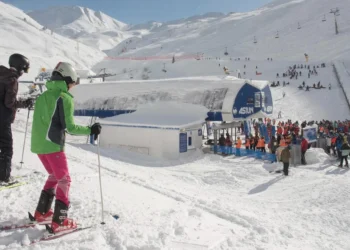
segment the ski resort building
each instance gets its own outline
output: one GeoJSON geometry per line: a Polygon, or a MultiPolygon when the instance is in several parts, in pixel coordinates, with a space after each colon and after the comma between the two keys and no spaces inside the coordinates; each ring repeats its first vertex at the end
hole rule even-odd
{"type": "Polygon", "coordinates": [[[103,84],[94,84],[80,85],[73,89],[72,93],[75,97],[75,115],[80,116],[93,116],[103,118],[137,111],[140,105],[154,103],[161,101],[174,101],[180,103],[186,103],[199,105],[208,109],[207,120],[212,121],[224,121],[228,122],[253,118],[263,118],[273,113],[273,101],[268,81],[260,81],[241,79],[229,76],[225,77],[204,77],[182,78],[155,80],[146,80],[106,82],[103,84]]]}
{"type": "Polygon", "coordinates": [[[193,151],[202,147],[202,126],[206,119],[208,110],[202,106],[187,104],[168,102],[159,102],[154,105],[143,105],[136,111],[129,114],[125,114],[106,119],[102,119],[101,123],[103,127],[100,139],[100,145],[105,148],[123,148],[135,152],[160,158],[171,159],[178,159],[182,156],[187,155],[193,151]]]}

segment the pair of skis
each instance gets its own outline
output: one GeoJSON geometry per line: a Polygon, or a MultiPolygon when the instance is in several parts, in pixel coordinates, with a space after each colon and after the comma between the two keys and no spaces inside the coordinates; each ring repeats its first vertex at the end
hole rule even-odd
{"type": "MultiPolygon", "coordinates": [[[[36,227],[37,225],[44,226],[45,226],[46,230],[43,236],[38,239],[32,240],[30,243],[30,245],[45,241],[48,241],[60,238],[64,236],[68,235],[85,230],[92,228],[94,226],[80,227],[62,232],[57,233],[53,233],[52,228],[48,225],[52,223],[49,221],[41,223],[36,222],[34,218],[31,213],[28,213],[29,217],[29,221],[28,223],[20,224],[16,224],[4,226],[0,226],[0,232],[5,231],[23,229],[36,227]]],[[[113,215],[113,218],[117,220],[120,217],[117,215],[113,215]]]]}
{"type": "MultiPolygon", "coordinates": [[[[28,184],[24,181],[21,181],[22,178],[25,178],[29,176],[30,175],[24,175],[22,176],[15,176],[14,178],[15,180],[8,182],[0,182],[0,191],[8,189],[10,189],[22,186],[28,184]]],[[[40,173],[36,171],[35,170],[34,174],[40,173]]]]}
{"type": "Polygon", "coordinates": [[[13,188],[19,187],[24,185],[28,183],[24,182],[23,182],[16,180],[8,183],[6,183],[2,182],[0,185],[0,191],[13,188]]]}
{"type": "Polygon", "coordinates": [[[91,228],[92,228],[92,226],[84,227],[79,227],[71,230],[63,231],[65,232],[54,233],[49,225],[50,223],[51,225],[51,221],[48,221],[41,223],[36,222],[34,218],[31,214],[32,213],[28,213],[29,217],[29,221],[28,223],[20,224],[16,224],[4,226],[0,226],[0,231],[5,231],[22,229],[31,228],[38,226],[45,226],[47,232],[45,232],[43,236],[38,239],[32,240],[29,245],[32,245],[39,242],[46,241],[54,240],[64,236],[67,235],[84,230],[91,228]]]}

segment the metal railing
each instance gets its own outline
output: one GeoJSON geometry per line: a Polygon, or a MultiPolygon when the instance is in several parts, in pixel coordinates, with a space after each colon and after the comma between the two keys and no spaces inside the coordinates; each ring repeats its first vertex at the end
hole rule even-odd
{"type": "Polygon", "coordinates": [[[213,145],[215,146],[211,146],[211,151],[212,151],[228,155],[234,155],[242,157],[251,157],[257,159],[259,159],[265,161],[275,162],[276,160],[276,155],[271,153],[267,153],[259,151],[249,150],[242,148],[238,150],[239,149],[231,147],[225,146],[218,146],[213,145]]]}

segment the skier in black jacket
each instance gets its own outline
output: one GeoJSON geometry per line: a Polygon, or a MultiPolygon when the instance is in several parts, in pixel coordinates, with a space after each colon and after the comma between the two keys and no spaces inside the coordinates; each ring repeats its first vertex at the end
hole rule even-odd
{"type": "Polygon", "coordinates": [[[4,66],[0,66],[0,139],[0,182],[7,182],[11,181],[10,175],[11,173],[11,164],[13,152],[13,143],[11,125],[14,121],[16,112],[18,108],[27,108],[33,104],[33,100],[29,99],[21,101],[17,101],[18,83],[18,78],[24,73],[28,72],[30,65],[29,60],[25,56],[18,54],[12,54],[9,59],[9,63],[10,69],[4,66]]]}

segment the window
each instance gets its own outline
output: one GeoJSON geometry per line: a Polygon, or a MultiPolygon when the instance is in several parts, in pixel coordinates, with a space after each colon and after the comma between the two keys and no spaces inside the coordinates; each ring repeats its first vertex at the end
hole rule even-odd
{"type": "Polygon", "coordinates": [[[192,146],[192,137],[188,137],[188,146],[192,146]]]}
{"type": "Polygon", "coordinates": [[[247,105],[254,105],[254,98],[251,97],[247,99],[247,105]]]}
{"type": "Polygon", "coordinates": [[[266,98],[265,97],[265,93],[263,92],[261,92],[261,106],[264,107],[265,107],[266,98]]]}
{"type": "Polygon", "coordinates": [[[256,92],[255,95],[255,108],[260,108],[261,106],[261,93],[260,92],[256,92]]]}

